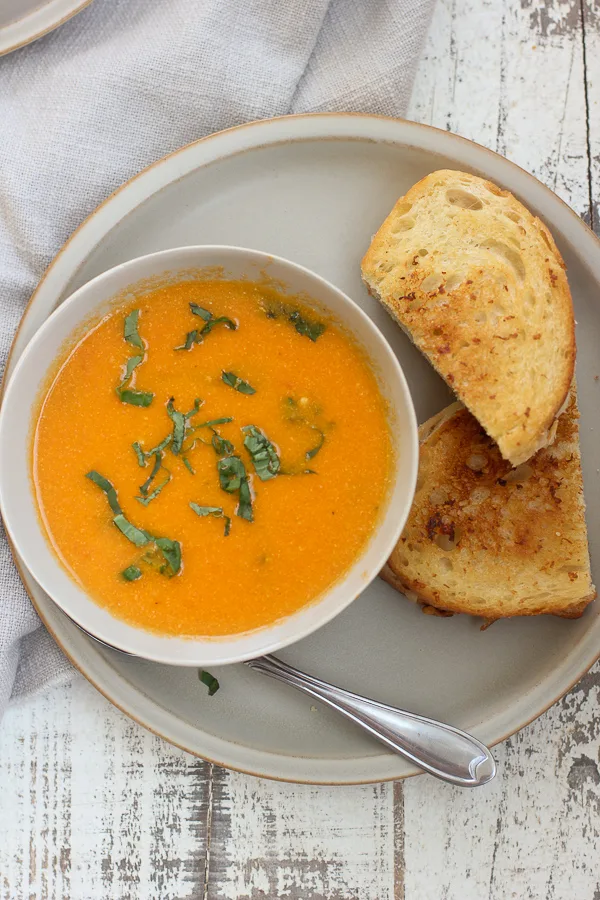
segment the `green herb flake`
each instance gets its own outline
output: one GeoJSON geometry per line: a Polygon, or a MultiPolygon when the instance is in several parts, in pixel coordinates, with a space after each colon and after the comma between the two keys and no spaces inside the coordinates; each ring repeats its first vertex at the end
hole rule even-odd
{"type": "Polygon", "coordinates": [[[146,456],[140,444],[137,441],[132,444],[132,447],[135,453],[140,467],[146,467],[146,456]]]}
{"type": "Polygon", "coordinates": [[[118,501],[117,493],[114,487],[109,480],[105,478],[96,471],[92,470],[86,474],[86,477],[99,487],[106,494],[109,504],[114,515],[121,515],[122,511],[118,501]]]}
{"type": "Polygon", "coordinates": [[[166,566],[161,569],[162,573],[175,575],[181,570],[181,546],[179,542],[171,540],[167,538],[155,538],[154,542],[156,546],[161,552],[166,562],[166,566]]]}
{"type": "Polygon", "coordinates": [[[233,417],[222,417],[218,418],[197,424],[192,428],[195,430],[206,427],[210,427],[223,424],[227,424],[233,421],[233,417]]]}
{"type": "Polygon", "coordinates": [[[213,434],[211,442],[214,449],[218,456],[228,456],[232,454],[234,449],[232,442],[222,437],[217,431],[213,431],[213,434]]]}
{"type": "Polygon", "coordinates": [[[205,322],[209,321],[213,318],[213,314],[208,310],[202,307],[195,303],[189,303],[190,309],[193,314],[202,318],[205,322]]]}
{"type": "Polygon", "coordinates": [[[217,466],[221,488],[229,493],[239,492],[239,503],[235,513],[249,522],[253,522],[252,497],[244,464],[238,456],[228,456],[218,460],[217,466]]]}
{"type": "Polygon", "coordinates": [[[319,441],[316,446],[311,449],[312,450],[307,451],[305,455],[307,460],[313,459],[319,452],[323,446],[325,442],[325,437],[324,433],[315,427],[312,429],[319,432],[319,441]]]}
{"type": "Polygon", "coordinates": [[[124,339],[133,346],[141,350],[145,349],[144,344],[138,332],[138,324],[140,309],[135,309],[124,319],[124,339]]]}
{"type": "Polygon", "coordinates": [[[131,582],[135,581],[142,577],[142,571],[136,565],[131,565],[122,571],[121,574],[122,578],[126,581],[131,582]]]}
{"type": "Polygon", "coordinates": [[[212,696],[219,690],[220,686],[219,682],[212,674],[205,670],[199,670],[198,673],[199,680],[208,688],[208,695],[212,696]]]}
{"type": "Polygon", "coordinates": [[[315,321],[308,320],[302,317],[298,311],[294,311],[289,316],[289,321],[293,323],[296,330],[300,335],[308,337],[311,341],[316,342],[326,329],[325,324],[315,321]]]}
{"type": "Polygon", "coordinates": [[[190,502],[190,507],[198,516],[203,517],[212,516],[216,518],[222,518],[225,520],[224,535],[226,538],[229,534],[231,529],[231,518],[224,513],[223,509],[219,507],[201,506],[193,502],[190,502]]]}
{"type": "Polygon", "coordinates": [[[300,335],[308,337],[311,341],[316,342],[326,329],[326,325],[319,321],[304,317],[297,308],[282,302],[267,302],[263,308],[268,319],[276,319],[283,317],[292,324],[300,335]]]}
{"type": "Polygon", "coordinates": [[[222,381],[227,385],[239,392],[248,395],[252,395],[256,393],[256,390],[247,382],[243,380],[232,372],[228,372],[222,371],[222,381]]]}
{"type": "Polygon", "coordinates": [[[277,475],[281,466],[279,456],[273,444],[266,436],[263,432],[254,425],[250,425],[242,427],[242,431],[245,435],[244,444],[250,455],[257,475],[263,481],[269,480],[277,475]]]}
{"type": "Polygon", "coordinates": [[[138,528],[129,522],[123,514],[119,513],[114,517],[113,522],[118,529],[122,532],[124,536],[136,546],[140,547],[146,545],[152,541],[152,536],[145,531],[138,528]]]}
{"type": "Polygon", "coordinates": [[[175,350],[191,350],[194,345],[202,343],[204,339],[213,329],[217,325],[222,324],[231,330],[237,330],[237,323],[227,316],[214,317],[210,311],[194,303],[190,303],[190,309],[193,314],[201,318],[205,323],[200,330],[196,329],[187,333],[184,344],[175,348],[175,350]]]}
{"type": "Polygon", "coordinates": [[[187,433],[190,428],[189,419],[199,411],[201,404],[201,400],[196,398],[193,409],[186,413],[181,413],[174,408],[174,398],[170,398],[167,404],[167,412],[173,423],[172,443],[171,446],[172,451],[176,456],[180,453],[187,433]]]}
{"type": "Polygon", "coordinates": [[[134,406],[141,407],[149,407],[154,397],[153,393],[118,387],[117,389],[117,393],[121,402],[134,406]]]}

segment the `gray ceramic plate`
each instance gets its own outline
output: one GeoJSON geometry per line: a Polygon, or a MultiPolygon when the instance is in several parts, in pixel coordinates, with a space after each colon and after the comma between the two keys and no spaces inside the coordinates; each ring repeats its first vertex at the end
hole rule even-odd
{"type": "MultiPolygon", "coordinates": [[[[600,494],[600,384],[593,377],[600,372],[600,244],[578,216],[534,178],[496,154],[446,132],[406,122],[365,116],[323,115],[264,121],[224,132],[187,147],[157,163],[115,193],[78,230],[56,258],[35,293],[16,339],[9,370],[31,336],[58,303],[91,277],[129,258],[167,247],[206,243],[238,244],[282,255],[312,268],[352,296],[381,328],[402,360],[421,421],[448,403],[448,390],[361,285],[358,263],[373,233],[397,197],[426,173],[445,166],[479,173],[508,188],[548,223],[567,262],[578,322],[578,372],[584,472],[593,564],[600,560],[599,504],[600,494]]],[[[584,674],[600,653],[600,604],[593,605],[579,621],[544,618],[499,622],[485,632],[470,618],[439,619],[428,616],[378,580],[351,607],[322,630],[282,653],[283,658],[317,675],[380,700],[444,719],[494,745],[540,714],[584,674]]],[[[268,777],[307,782],[349,783],[401,778],[416,771],[333,714],[297,694],[238,665],[217,671],[223,689],[210,700],[193,671],[147,663],[105,650],[80,633],[23,570],[22,577],[43,620],[72,661],[103,694],[140,723],[191,752],[233,768],[268,777]]]]}
{"type": "Polygon", "coordinates": [[[0,56],[10,52],[36,40],[65,22],[89,4],[92,0],[0,0],[0,56]]]}

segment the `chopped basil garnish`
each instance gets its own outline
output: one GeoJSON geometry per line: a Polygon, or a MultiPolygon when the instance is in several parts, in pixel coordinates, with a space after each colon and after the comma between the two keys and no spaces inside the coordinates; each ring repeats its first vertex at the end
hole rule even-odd
{"type": "Polygon", "coordinates": [[[213,430],[213,436],[211,442],[214,449],[218,456],[223,456],[232,455],[234,448],[232,442],[222,437],[217,431],[213,430]]]}
{"type": "Polygon", "coordinates": [[[256,393],[256,390],[247,382],[243,380],[232,372],[228,372],[222,371],[222,381],[229,386],[241,393],[249,395],[256,393]]]}
{"type": "Polygon", "coordinates": [[[216,325],[223,324],[231,330],[237,330],[237,325],[233,320],[226,316],[214,317],[210,311],[203,308],[194,303],[190,303],[190,309],[193,314],[200,317],[205,323],[202,329],[198,329],[188,332],[184,344],[175,348],[175,350],[190,350],[196,344],[200,344],[216,325]]]}
{"type": "MultiPolygon", "coordinates": [[[[194,469],[189,460],[186,456],[182,456],[182,461],[185,466],[192,475],[195,475],[196,473],[195,469],[194,469]]],[[[194,448],[195,444],[195,441],[193,446],[189,448],[190,450],[194,448]]]]}
{"type": "Polygon", "coordinates": [[[160,470],[162,466],[162,455],[159,451],[155,455],[155,462],[152,471],[150,475],[144,484],[140,486],[139,490],[142,495],[146,496],[152,482],[160,470]]]}
{"type": "Polygon", "coordinates": [[[130,582],[138,580],[142,576],[142,572],[136,565],[131,565],[121,572],[121,575],[123,579],[130,582]]]}
{"type": "Polygon", "coordinates": [[[193,409],[186,413],[181,413],[174,408],[174,398],[170,398],[167,405],[167,412],[173,423],[173,428],[171,449],[174,454],[178,455],[182,448],[185,437],[190,428],[189,420],[192,416],[196,415],[200,408],[201,402],[199,398],[196,398],[193,409]]]}
{"type": "Polygon", "coordinates": [[[112,511],[116,515],[123,514],[119,504],[116,490],[109,480],[105,478],[96,471],[92,470],[85,475],[85,476],[104,491],[112,511]]]}
{"type": "Polygon", "coordinates": [[[153,543],[163,557],[165,562],[159,571],[164,574],[168,574],[168,568],[171,574],[177,574],[181,567],[181,544],[177,541],[173,541],[167,538],[156,538],[144,530],[138,528],[127,520],[118,504],[117,493],[110,481],[102,476],[98,472],[91,470],[86,476],[105,492],[111,509],[114,514],[113,523],[121,532],[124,536],[136,546],[141,547],[153,543]]]}
{"type": "Polygon", "coordinates": [[[223,509],[219,507],[201,506],[193,502],[190,502],[190,507],[198,516],[203,517],[212,516],[216,518],[223,518],[225,521],[224,534],[225,538],[229,535],[231,527],[231,518],[224,513],[223,509]]]}
{"type": "MultiPolygon", "coordinates": [[[[127,386],[131,380],[134,370],[144,361],[144,354],[131,356],[127,362],[124,376],[115,390],[121,402],[138,407],[147,407],[152,403],[154,393],[135,390],[127,386]]],[[[139,310],[134,310],[125,318],[124,327],[124,339],[133,346],[143,351],[145,347],[137,329],[139,310]]]]}
{"type": "Polygon", "coordinates": [[[121,512],[114,517],[113,521],[117,528],[123,533],[126,538],[139,547],[147,545],[152,539],[151,535],[131,524],[121,512]]]}
{"type": "Polygon", "coordinates": [[[222,424],[226,424],[233,421],[233,417],[222,417],[215,419],[206,421],[193,426],[193,431],[204,427],[210,427],[222,424]]]}
{"type": "Polygon", "coordinates": [[[154,394],[150,392],[144,392],[120,387],[116,389],[121,402],[134,406],[141,407],[148,407],[151,403],[154,397],[154,394]]]}
{"type": "Polygon", "coordinates": [[[144,350],[144,344],[138,332],[138,322],[140,310],[136,309],[131,312],[125,319],[124,324],[124,339],[133,346],[141,350],[144,350]]]}
{"type": "Polygon", "coordinates": [[[239,504],[236,510],[236,514],[250,522],[253,522],[252,499],[244,464],[238,456],[227,456],[218,461],[217,466],[221,488],[229,493],[239,492],[239,504]]]}
{"type": "MultiPolygon", "coordinates": [[[[172,576],[176,574],[181,570],[181,546],[179,542],[171,540],[167,538],[155,538],[154,542],[157,548],[160,550],[166,561],[166,565],[171,571],[172,576]]],[[[164,573],[164,566],[160,573],[164,573]]]]}
{"type": "Polygon", "coordinates": [[[326,329],[326,327],[323,323],[309,320],[303,318],[298,311],[294,311],[289,316],[289,321],[293,323],[296,330],[299,334],[308,337],[311,341],[316,342],[326,329]]]}
{"type": "Polygon", "coordinates": [[[281,466],[279,457],[275,447],[262,431],[254,425],[249,425],[242,428],[243,433],[246,435],[244,439],[244,444],[250,455],[257,475],[263,481],[269,480],[277,475],[281,466]]]}
{"type": "Polygon", "coordinates": [[[318,431],[319,435],[319,441],[317,445],[313,448],[311,450],[307,451],[305,455],[308,460],[312,459],[316,456],[323,446],[325,441],[325,436],[323,432],[313,426],[313,430],[318,431]]]}
{"type": "Polygon", "coordinates": [[[132,444],[132,449],[133,447],[135,453],[140,467],[145,467],[146,463],[146,456],[140,444],[137,441],[132,444]]]}
{"type": "Polygon", "coordinates": [[[194,303],[189,303],[190,309],[193,314],[198,316],[205,321],[209,321],[213,318],[213,314],[208,310],[194,303]]]}
{"type": "Polygon", "coordinates": [[[247,477],[242,480],[239,491],[239,503],[236,511],[236,515],[250,522],[253,522],[252,498],[250,488],[247,477]]]}
{"type": "Polygon", "coordinates": [[[310,319],[303,316],[298,309],[282,302],[272,302],[266,301],[263,307],[268,318],[275,319],[281,317],[293,324],[296,330],[300,335],[308,337],[311,341],[316,342],[326,329],[326,325],[319,321],[310,319]]]}
{"type": "Polygon", "coordinates": [[[208,672],[204,670],[199,670],[198,675],[199,679],[208,689],[208,695],[212,696],[219,690],[220,686],[219,681],[212,675],[208,672]]]}

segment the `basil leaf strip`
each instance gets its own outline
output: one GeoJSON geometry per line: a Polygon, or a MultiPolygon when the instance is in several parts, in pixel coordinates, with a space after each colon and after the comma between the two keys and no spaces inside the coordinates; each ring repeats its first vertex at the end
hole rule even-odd
{"type": "Polygon", "coordinates": [[[253,521],[252,499],[247,477],[243,479],[243,480],[240,486],[239,493],[239,503],[236,511],[236,515],[252,523],[253,521]]]}
{"type": "Polygon", "coordinates": [[[136,565],[131,565],[121,572],[121,575],[124,580],[130,582],[137,580],[142,576],[142,572],[136,565]]]}
{"type": "Polygon", "coordinates": [[[177,574],[181,568],[181,546],[179,542],[164,538],[156,538],[154,541],[155,545],[160,549],[166,561],[167,566],[170,568],[173,575],[177,574]]]}
{"type": "Polygon", "coordinates": [[[204,670],[199,670],[198,675],[199,679],[208,689],[208,695],[212,696],[220,689],[220,685],[218,680],[210,673],[204,670]]]}
{"type": "Polygon", "coordinates": [[[94,470],[88,472],[85,477],[89,479],[104,491],[112,511],[116,515],[123,514],[119,504],[116,490],[109,480],[105,478],[96,471],[94,470]]]}
{"type": "Polygon", "coordinates": [[[151,403],[154,397],[154,394],[150,392],[144,392],[120,387],[116,389],[121,402],[134,406],[141,407],[148,407],[151,403]]]}
{"type": "Polygon", "coordinates": [[[158,473],[162,465],[162,454],[159,452],[155,454],[155,462],[152,471],[150,475],[144,484],[139,488],[140,492],[143,496],[146,496],[148,492],[150,486],[155,477],[158,473]]]}
{"type": "Polygon", "coordinates": [[[105,492],[112,510],[115,514],[113,522],[123,535],[135,545],[141,547],[153,542],[160,551],[166,562],[159,571],[164,574],[168,566],[172,574],[177,574],[181,567],[181,546],[179,542],[164,538],[156,538],[147,532],[131,524],[124,516],[118,503],[116,491],[110,482],[93,469],[86,476],[105,492]]]}
{"type": "MultiPolygon", "coordinates": [[[[149,407],[154,397],[154,393],[135,390],[127,387],[132,377],[134,370],[144,361],[144,354],[130,357],[127,362],[124,376],[115,390],[121,402],[138,407],[149,407]]],[[[124,339],[133,346],[143,351],[145,347],[137,329],[139,310],[133,310],[124,320],[124,339]]]]}
{"type": "Polygon", "coordinates": [[[181,413],[174,408],[174,398],[170,398],[167,405],[167,412],[173,423],[173,429],[171,449],[174,454],[178,455],[181,451],[186,434],[189,427],[189,419],[199,411],[201,403],[200,399],[196,398],[193,409],[186,413],[181,413]]]}
{"type": "Polygon", "coordinates": [[[194,345],[202,343],[204,339],[212,330],[217,324],[223,324],[231,330],[237,330],[237,324],[233,320],[226,316],[214,317],[210,311],[194,303],[190,303],[190,309],[193,314],[200,317],[204,321],[204,325],[201,330],[196,329],[187,333],[184,344],[175,348],[175,350],[191,350],[194,345]]]}
{"type": "Polygon", "coordinates": [[[222,371],[222,381],[227,385],[239,392],[248,395],[252,395],[256,393],[256,390],[247,382],[243,380],[232,372],[228,372],[222,371]]]}
{"type": "Polygon", "coordinates": [[[313,426],[313,430],[318,431],[320,437],[319,442],[314,448],[308,451],[305,455],[307,460],[313,459],[316,456],[323,446],[325,442],[325,436],[323,432],[313,426]]]}
{"type": "Polygon", "coordinates": [[[266,316],[271,319],[276,319],[280,316],[284,317],[292,324],[300,335],[308,337],[311,341],[315,342],[323,333],[326,329],[326,325],[321,322],[305,318],[297,309],[284,303],[278,302],[272,302],[264,306],[266,316]]]}
{"type": "Polygon", "coordinates": [[[198,316],[205,321],[209,321],[213,318],[213,314],[208,310],[202,307],[195,303],[189,303],[190,309],[193,314],[198,316]]]}
{"type": "Polygon", "coordinates": [[[124,339],[133,346],[141,350],[145,349],[144,344],[138,332],[138,322],[140,310],[136,309],[131,312],[125,319],[124,324],[124,339]]]}
{"type": "Polygon", "coordinates": [[[234,446],[230,441],[224,438],[217,432],[213,430],[213,434],[211,442],[214,449],[218,456],[227,456],[233,454],[234,446]]]}
{"type": "Polygon", "coordinates": [[[229,535],[231,527],[231,518],[224,513],[223,509],[219,507],[201,506],[193,502],[190,502],[191,509],[200,517],[212,516],[216,518],[223,518],[225,521],[224,536],[227,537],[229,535]]]}
{"type": "Polygon", "coordinates": [[[312,322],[303,318],[298,311],[294,311],[289,316],[289,321],[294,324],[295,329],[300,335],[308,337],[311,341],[316,342],[326,329],[325,323],[317,322],[312,322]]]}
{"type": "Polygon", "coordinates": [[[135,545],[139,547],[145,546],[152,541],[152,536],[133,525],[128,521],[122,513],[114,517],[113,521],[116,526],[124,535],[128,539],[135,545]]]}
{"type": "Polygon", "coordinates": [[[252,499],[244,464],[238,456],[228,456],[218,461],[217,466],[221,488],[229,493],[239,492],[239,504],[236,510],[236,514],[250,522],[253,522],[252,499]]]}
{"type": "Polygon", "coordinates": [[[244,426],[241,430],[246,436],[244,439],[244,444],[250,455],[257,475],[263,481],[269,480],[277,475],[280,469],[281,465],[279,457],[275,447],[262,431],[254,425],[244,426]]]}

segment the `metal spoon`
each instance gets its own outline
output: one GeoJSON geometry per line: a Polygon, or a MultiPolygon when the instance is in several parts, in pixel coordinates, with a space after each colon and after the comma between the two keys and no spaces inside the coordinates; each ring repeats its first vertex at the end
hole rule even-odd
{"type": "Polygon", "coordinates": [[[475,738],[451,726],[355,694],[308,675],[272,656],[266,656],[245,662],[250,668],[283,682],[323,702],[360,726],[387,746],[435,777],[462,787],[475,787],[489,782],[496,774],[495,762],[489,749],[475,738]]]}

